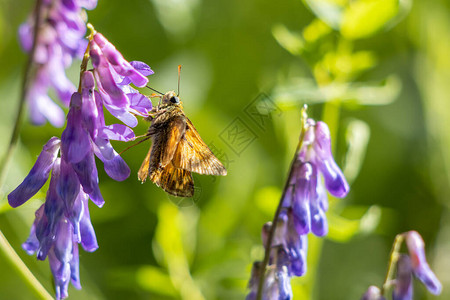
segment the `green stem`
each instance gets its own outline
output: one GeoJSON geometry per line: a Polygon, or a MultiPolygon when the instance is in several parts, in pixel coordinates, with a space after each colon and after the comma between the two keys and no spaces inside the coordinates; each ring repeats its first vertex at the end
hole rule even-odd
{"type": "Polygon", "coordinates": [[[16,270],[23,279],[35,293],[40,299],[51,300],[53,298],[41,284],[27,267],[15,251],[6,238],[0,230],[0,251],[16,270]]]}
{"type": "Polygon", "coordinates": [[[384,282],[381,290],[381,294],[384,295],[389,288],[391,284],[394,273],[396,263],[397,263],[399,257],[399,253],[401,245],[405,238],[404,234],[398,234],[395,239],[390,253],[390,258],[388,268],[384,282]]]}
{"type": "Polygon", "coordinates": [[[42,3],[42,0],[37,0],[35,10],[35,17],[36,22],[34,27],[33,38],[33,44],[31,49],[30,54],[26,63],[22,81],[22,86],[19,105],[17,111],[15,122],[11,137],[8,148],[6,152],[0,165],[0,189],[2,188],[5,181],[9,163],[12,157],[18,141],[23,116],[23,112],[25,104],[25,101],[28,89],[29,81],[28,79],[30,75],[31,69],[37,46],[37,40],[39,32],[41,21],[41,15],[42,11],[41,7],[42,3]]]}

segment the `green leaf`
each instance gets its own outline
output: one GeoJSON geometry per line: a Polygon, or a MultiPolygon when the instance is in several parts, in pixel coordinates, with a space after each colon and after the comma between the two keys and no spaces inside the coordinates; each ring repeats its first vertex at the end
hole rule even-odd
{"type": "Polygon", "coordinates": [[[298,34],[292,32],[282,24],[279,24],[272,27],[272,33],[274,37],[281,46],[289,52],[294,55],[298,55],[302,53],[304,48],[304,41],[302,37],[298,34]]]}
{"type": "Polygon", "coordinates": [[[359,1],[351,1],[349,6],[344,11],[340,29],[343,36],[350,39],[355,39],[367,37],[375,33],[387,25],[387,23],[395,17],[399,11],[399,0],[361,0],[359,1]]]}

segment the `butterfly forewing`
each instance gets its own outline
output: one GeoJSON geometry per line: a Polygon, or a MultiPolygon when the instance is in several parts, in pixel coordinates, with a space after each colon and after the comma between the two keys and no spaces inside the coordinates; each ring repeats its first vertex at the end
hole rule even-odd
{"type": "Polygon", "coordinates": [[[192,197],[194,193],[194,185],[192,177],[191,172],[182,169],[176,168],[170,163],[163,168],[160,168],[153,171],[150,175],[150,179],[157,185],[162,188],[168,193],[175,196],[182,197],[192,197]]]}
{"type": "Polygon", "coordinates": [[[227,171],[223,165],[214,155],[208,146],[204,142],[190,120],[186,117],[186,128],[184,136],[180,141],[172,161],[175,167],[184,169],[193,172],[206,175],[226,175],[227,171]]]}

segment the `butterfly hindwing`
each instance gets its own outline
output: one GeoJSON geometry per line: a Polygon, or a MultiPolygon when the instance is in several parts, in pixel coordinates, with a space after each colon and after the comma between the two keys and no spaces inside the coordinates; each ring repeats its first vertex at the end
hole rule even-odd
{"type": "Polygon", "coordinates": [[[194,193],[194,185],[192,177],[191,172],[182,169],[176,168],[170,163],[165,166],[153,171],[150,175],[150,179],[157,185],[170,194],[179,197],[192,197],[194,193]]]}

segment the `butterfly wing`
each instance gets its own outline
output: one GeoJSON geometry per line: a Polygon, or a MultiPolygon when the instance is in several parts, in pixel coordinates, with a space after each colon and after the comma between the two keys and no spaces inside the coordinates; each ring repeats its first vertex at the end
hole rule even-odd
{"type": "Polygon", "coordinates": [[[175,196],[180,197],[192,197],[194,193],[194,184],[192,176],[190,172],[186,170],[175,168],[171,162],[164,167],[161,167],[155,170],[150,174],[150,178],[156,185],[160,187],[168,193],[175,196]]]}
{"type": "Polygon", "coordinates": [[[179,142],[173,157],[172,163],[174,167],[201,174],[210,175],[226,175],[227,171],[223,165],[214,155],[210,149],[201,138],[199,134],[190,120],[186,117],[186,127],[184,135],[179,142]]]}
{"type": "Polygon", "coordinates": [[[176,116],[162,121],[156,120],[149,129],[148,135],[151,137],[152,145],[138,172],[138,178],[144,182],[149,175],[156,170],[164,167],[169,164],[173,157],[179,142],[183,135],[186,127],[184,119],[182,116],[176,116]]]}
{"type": "Polygon", "coordinates": [[[152,149],[150,149],[143,162],[138,172],[138,179],[143,182],[147,179],[149,172],[150,161],[150,157],[152,149]]]}

